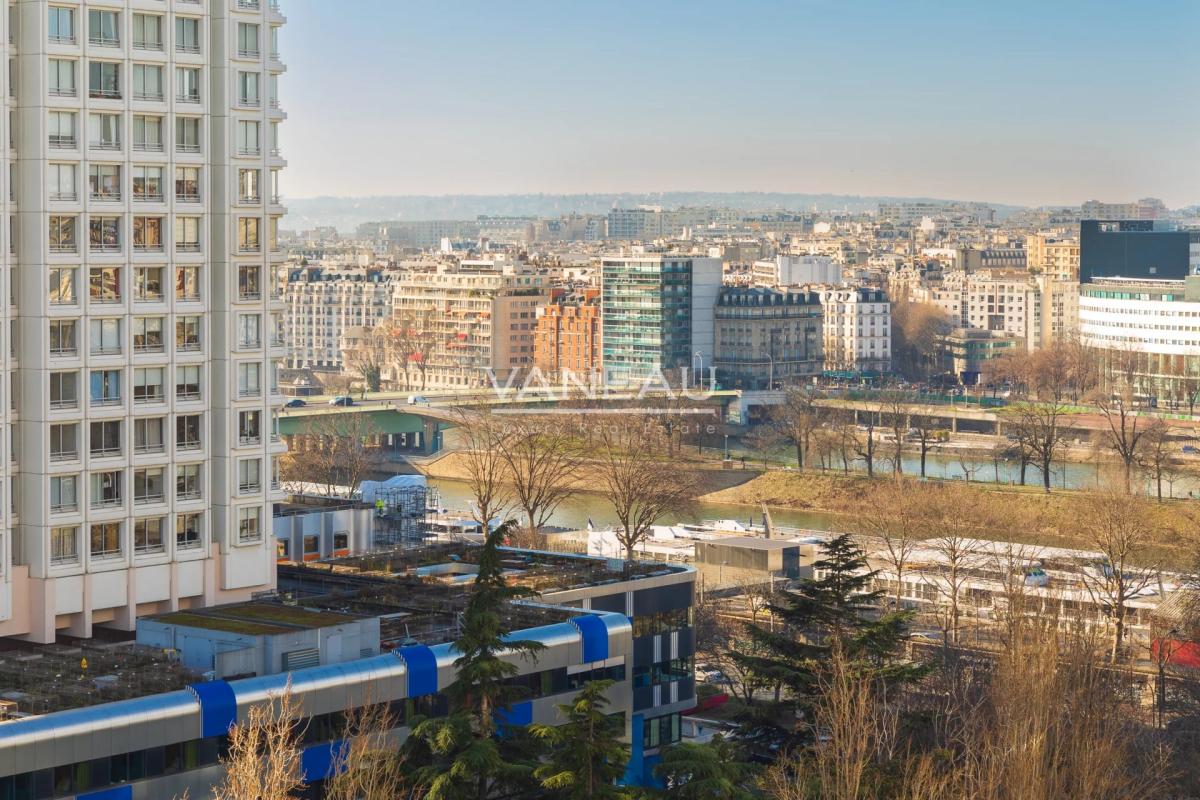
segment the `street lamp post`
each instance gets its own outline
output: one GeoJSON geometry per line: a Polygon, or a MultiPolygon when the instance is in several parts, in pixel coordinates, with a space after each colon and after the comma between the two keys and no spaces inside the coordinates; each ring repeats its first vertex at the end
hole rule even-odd
{"type": "Polygon", "coordinates": [[[729,454],[728,441],[729,435],[725,433],[724,438],[724,460],[729,461],[729,454]]]}
{"type": "Polygon", "coordinates": [[[703,389],[703,354],[699,351],[694,351],[692,361],[693,369],[699,360],[699,368],[696,372],[696,378],[699,388],[703,389]]]}
{"type": "Polygon", "coordinates": [[[767,357],[769,361],[769,373],[767,391],[773,390],[774,386],[773,378],[774,368],[774,360],[772,354],[767,353],[767,357]]]}

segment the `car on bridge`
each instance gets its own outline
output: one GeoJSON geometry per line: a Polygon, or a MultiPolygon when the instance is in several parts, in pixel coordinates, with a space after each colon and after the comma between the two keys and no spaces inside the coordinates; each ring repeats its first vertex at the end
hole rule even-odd
{"type": "Polygon", "coordinates": [[[293,398],[284,404],[283,408],[299,408],[306,407],[307,405],[306,401],[302,399],[298,398],[293,398]]]}
{"type": "Polygon", "coordinates": [[[354,402],[353,398],[347,395],[341,395],[333,397],[329,401],[329,405],[334,406],[353,406],[354,402]]]}

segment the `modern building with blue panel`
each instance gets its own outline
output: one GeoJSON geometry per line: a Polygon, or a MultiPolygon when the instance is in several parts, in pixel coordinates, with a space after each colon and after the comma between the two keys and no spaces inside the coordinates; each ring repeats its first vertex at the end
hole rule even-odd
{"type": "MultiPolygon", "coordinates": [[[[321,797],[323,782],[338,766],[346,713],[365,705],[386,704],[397,722],[397,742],[407,735],[409,718],[448,713],[445,691],[455,681],[454,619],[467,600],[462,575],[476,551],[469,544],[350,559],[331,565],[281,567],[279,607],[361,614],[373,609],[380,619],[380,643],[371,656],[288,670],[272,668],[296,660],[285,653],[247,660],[271,671],[231,680],[198,680],[186,689],[46,713],[0,724],[0,800],[55,800],[59,798],[117,798],[147,800],[183,795],[205,796],[222,775],[221,756],[227,750],[229,726],[246,720],[251,708],[269,702],[289,685],[305,721],[302,766],[311,797],[321,797]],[[416,576],[416,569],[440,558],[460,566],[452,580],[416,576]]],[[[513,638],[537,640],[545,647],[534,660],[512,655],[525,698],[499,713],[501,726],[559,722],[558,707],[592,679],[612,679],[610,711],[625,718],[632,756],[626,780],[649,784],[660,747],[679,738],[679,713],[694,706],[691,611],[694,571],[682,565],[636,564],[625,570],[622,562],[513,549],[506,553],[506,575],[540,592],[537,601],[512,603],[501,611],[513,638]]],[[[209,626],[247,624],[219,607],[207,610],[209,626]]],[[[193,620],[192,631],[205,629],[193,620]]]]}

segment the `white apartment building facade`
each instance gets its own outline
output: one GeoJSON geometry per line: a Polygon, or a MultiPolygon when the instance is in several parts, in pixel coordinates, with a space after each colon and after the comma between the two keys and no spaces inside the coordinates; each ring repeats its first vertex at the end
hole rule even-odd
{"type": "Polygon", "coordinates": [[[891,368],[891,302],[883,290],[864,287],[846,287],[821,290],[820,298],[823,314],[823,347],[826,371],[868,373],[883,373],[891,368]]]}
{"type": "Polygon", "coordinates": [[[53,642],[57,631],[88,637],[96,624],[131,630],[138,615],[242,599],[274,585],[273,546],[269,532],[275,460],[284,450],[274,431],[274,362],[283,347],[272,314],[281,309],[271,278],[280,216],[278,137],[278,29],[285,19],[269,0],[112,0],[88,2],[9,0],[3,20],[8,51],[8,156],[4,258],[6,359],[4,484],[0,634],[53,642]]]}
{"type": "Polygon", "coordinates": [[[751,277],[754,285],[768,288],[814,284],[840,284],[843,279],[843,268],[828,256],[816,255],[777,255],[773,258],[754,261],[751,270],[751,277]]]}
{"type": "Polygon", "coordinates": [[[1050,275],[1030,275],[1022,271],[1012,272],[990,271],[974,273],[955,271],[946,274],[940,286],[914,288],[912,295],[915,300],[932,302],[942,308],[956,327],[1007,333],[1018,339],[1028,351],[1051,345],[1076,331],[1078,322],[1078,282],[1071,280],[1062,280],[1050,275]]]}
{"type": "Polygon", "coordinates": [[[317,266],[290,269],[284,291],[284,305],[283,328],[288,347],[285,365],[291,368],[308,368],[320,370],[341,370],[345,365],[343,337],[349,329],[357,327],[374,328],[390,317],[394,273],[383,270],[364,268],[328,268],[317,266]]]}

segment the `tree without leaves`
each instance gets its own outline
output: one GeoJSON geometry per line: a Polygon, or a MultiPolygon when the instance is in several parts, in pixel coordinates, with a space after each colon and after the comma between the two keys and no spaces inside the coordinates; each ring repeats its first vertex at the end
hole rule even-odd
{"type": "Polygon", "coordinates": [[[1104,444],[1121,462],[1123,470],[1123,484],[1126,492],[1132,492],[1132,478],[1134,470],[1141,458],[1147,426],[1134,409],[1132,388],[1127,384],[1113,393],[1097,392],[1093,401],[1106,423],[1102,432],[1104,444]]]}
{"type": "Polygon", "coordinates": [[[808,455],[812,438],[817,430],[822,425],[824,417],[821,407],[816,404],[821,396],[813,392],[808,387],[794,387],[786,390],[784,403],[773,410],[772,417],[773,425],[780,435],[794,446],[798,470],[803,471],[809,460],[808,455]]]}
{"type": "Polygon", "coordinates": [[[472,516],[486,531],[492,520],[503,515],[512,503],[513,493],[502,445],[509,433],[505,419],[484,409],[458,410],[459,424],[457,429],[462,449],[462,460],[466,474],[466,482],[473,498],[472,516]]]}
{"type": "Polygon", "coordinates": [[[222,782],[213,788],[213,800],[291,800],[303,787],[301,764],[301,730],[295,726],[301,710],[294,699],[289,682],[283,692],[251,707],[244,722],[230,727],[228,754],[220,760],[226,772],[222,782]]]}
{"type": "Polygon", "coordinates": [[[398,373],[403,375],[405,384],[410,388],[414,388],[409,378],[409,370],[415,367],[420,377],[419,390],[425,390],[430,361],[442,336],[438,329],[438,315],[434,307],[396,309],[387,329],[388,349],[391,355],[390,361],[395,365],[398,373]]]}
{"type": "Polygon", "coordinates": [[[1104,492],[1088,497],[1084,504],[1084,512],[1075,521],[1076,534],[1101,555],[1105,561],[1082,573],[1084,584],[1093,601],[1107,610],[1112,627],[1112,637],[1108,659],[1115,664],[1118,659],[1125,632],[1130,601],[1151,583],[1156,573],[1155,569],[1142,563],[1147,557],[1158,532],[1158,520],[1152,505],[1133,495],[1104,492]]]}
{"type": "Polygon", "coordinates": [[[557,726],[537,724],[530,727],[531,735],[549,749],[544,761],[536,768],[534,774],[551,798],[562,800],[617,800],[628,795],[614,784],[623,775],[629,756],[628,747],[621,742],[623,727],[620,719],[605,712],[609,702],[604,693],[614,684],[611,680],[589,682],[569,703],[556,706],[565,722],[557,726]]]}
{"type": "Polygon", "coordinates": [[[326,781],[324,797],[328,800],[393,800],[401,795],[404,783],[403,766],[392,740],[392,731],[400,725],[387,703],[369,703],[347,713],[346,725],[334,763],[334,777],[326,781]]]}
{"type": "Polygon", "coordinates": [[[523,531],[511,530],[515,542],[535,547],[540,543],[539,531],[548,521],[560,504],[572,494],[582,462],[582,447],[566,419],[550,415],[513,416],[507,427],[507,433],[497,444],[506,465],[515,503],[522,511],[526,523],[523,531]]]}
{"type": "Polygon", "coordinates": [[[647,425],[643,418],[635,414],[601,418],[596,436],[600,446],[596,456],[595,467],[618,522],[616,537],[625,550],[627,562],[634,561],[636,547],[648,536],[652,525],[667,512],[679,510],[690,501],[694,493],[694,483],[690,476],[677,468],[672,461],[663,459],[661,435],[656,426],[647,425]]]}
{"type": "Polygon", "coordinates": [[[924,493],[915,491],[915,486],[910,482],[889,482],[871,485],[861,506],[863,510],[856,517],[856,529],[882,544],[885,559],[897,578],[893,599],[894,609],[902,608],[902,582],[914,552],[920,545],[922,532],[924,493]]]}
{"type": "Polygon", "coordinates": [[[1161,502],[1163,498],[1163,480],[1173,483],[1177,478],[1181,468],[1174,451],[1175,444],[1170,435],[1169,427],[1165,420],[1155,418],[1144,430],[1138,465],[1155,486],[1157,500],[1161,502]]]}
{"type": "Polygon", "coordinates": [[[1052,467],[1066,446],[1068,435],[1074,428],[1067,405],[1060,399],[1033,400],[1022,399],[1005,409],[1004,422],[1015,429],[1019,442],[1027,449],[1031,459],[1036,462],[1042,473],[1043,485],[1046,492],[1050,492],[1052,485],[1052,467]]]}
{"type": "Polygon", "coordinates": [[[903,474],[902,456],[904,443],[908,430],[911,413],[907,393],[897,390],[890,390],[883,393],[880,398],[880,421],[891,433],[893,437],[892,448],[893,473],[898,477],[903,474]]]}
{"type": "Polygon", "coordinates": [[[329,413],[308,416],[308,432],[294,436],[292,446],[281,462],[281,475],[284,480],[313,483],[322,488],[326,496],[336,496],[338,487],[343,487],[344,497],[351,497],[363,480],[380,468],[383,460],[382,451],[373,443],[380,431],[365,413],[329,413]]]}

